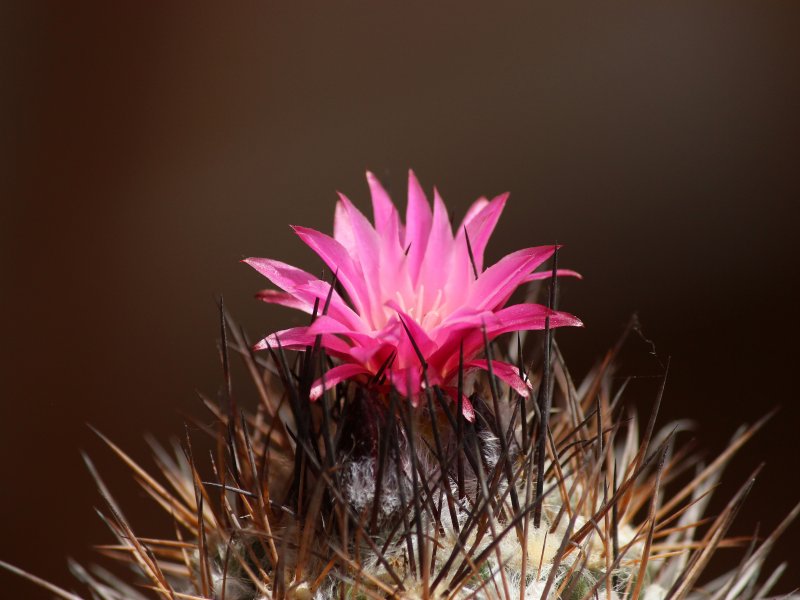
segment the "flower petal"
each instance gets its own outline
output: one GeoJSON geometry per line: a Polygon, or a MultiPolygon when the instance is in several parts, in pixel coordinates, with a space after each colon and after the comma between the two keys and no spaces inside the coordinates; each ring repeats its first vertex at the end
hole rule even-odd
{"type": "Polygon", "coordinates": [[[334,386],[343,381],[359,375],[368,373],[367,369],[357,364],[348,363],[336,366],[325,372],[323,376],[312,384],[309,396],[310,400],[314,401],[320,398],[326,390],[332,389],[334,386]]]}
{"type": "MultiPolygon", "coordinates": [[[[462,393],[462,416],[469,422],[474,422],[475,418],[475,413],[473,405],[467,396],[462,393]]],[[[458,390],[456,387],[448,386],[441,389],[455,402],[458,394],[458,390]]]]}
{"type": "Polygon", "coordinates": [[[414,407],[418,406],[420,394],[424,384],[421,370],[418,366],[414,366],[403,368],[393,367],[386,370],[387,380],[390,385],[395,387],[401,396],[409,399],[414,407]]]}
{"type": "Polygon", "coordinates": [[[379,342],[374,334],[366,333],[360,330],[352,328],[346,323],[327,315],[320,315],[315,320],[307,329],[310,335],[319,335],[326,334],[343,335],[352,339],[355,343],[368,346],[370,345],[379,344],[379,342]]]}
{"type": "Polygon", "coordinates": [[[368,288],[359,265],[355,264],[345,248],[336,240],[316,230],[294,225],[293,229],[302,240],[317,253],[333,272],[337,274],[338,279],[346,290],[357,312],[363,316],[369,304],[369,297],[368,288]]]}
{"type": "MultiPolygon", "coordinates": [[[[447,285],[451,270],[451,265],[453,246],[453,234],[446,208],[436,188],[434,194],[434,208],[432,224],[423,262],[417,283],[420,287],[419,292],[424,293],[423,306],[430,307],[435,303],[435,299],[438,294],[449,291],[447,285]]],[[[466,264],[462,267],[466,268],[466,264]]]]}
{"type": "Polygon", "coordinates": [[[335,208],[334,221],[334,230],[333,238],[343,246],[351,256],[357,256],[357,248],[355,243],[353,229],[349,214],[344,205],[341,201],[337,201],[335,208]]]}
{"type": "MultiPolygon", "coordinates": [[[[409,297],[413,295],[411,283],[408,272],[408,262],[403,243],[399,216],[386,191],[372,173],[367,172],[367,177],[371,192],[376,234],[379,248],[374,258],[379,265],[378,270],[378,279],[380,286],[380,293],[383,298],[390,297],[409,297]]],[[[373,309],[376,322],[389,316],[383,311],[373,309]]],[[[365,271],[365,277],[369,276],[365,271]]]]}
{"type": "Polygon", "coordinates": [[[372,203],[375,226],[376,230],[382,238],[386,236],[388,240],[400,247],[399,230],[399,217],[398,212],[382,185],[374,175],[368,171],[366,175],[371,194],[372,203]]]}
{"type": "Polygon", "coordinates": [[[420,267],[425,256],[432,223],[432,215],[430,207],[423,191],[413,171],[409,170],[409,173],[405,236],[403,243],[404,249],[407,253],[409,261],[409,272],[412,282],[416,283],[419,275],[420,267]]]}
{"type": "Polygon", "coordinates": [[[491,322],[487,322],[487,334],[491,339],[509,331],[536,330],[541,330],[545,328],[547,318],[549,317],[549,327],[554,328],[568,326],[583,327],[582,321],[573,315],[560,311],[554,311],[541,304],[525,303],[510,306],[494,313],[491,322]]]}
{"type": "MultiPolygon", "coordinates": [[[[546,270],[544,271],[540,271],[530,274],[523,279],[524,282],[528,282],[540,280],[545,280],[552,277],[552,270],[546,270]]],[[[574,277],[578,279],[583,279],[583,276],[579,273],[573,270],[567,269],[557,269],[556,274],[557,277],[574,277]]]]}
{"type": "Polygon", "coordinates": [[[385,321],[380,287],[373,284],[379,280],[381,271],[380,266],[381,247],[377,233],[369,221],[345,196],[340,194],[340,203],[343,205],[351,226],[354,247],[350,253],[352,260],[360,265],[364,283],[364,287],[369,300],[366,313],[362,312],[362,317],[366,317],[375,328],[385,321]]]}
{"type": "MultiPolygon", "coordinates": [[[[482,273],[483,267],[484,255],[488,242],[503,211],[509,194],[505,193],[497,196],[467,222],[465,217],[465,225],[470,244],[478,273],[482,273]]],[[[464,236],[464,228],[462,227],[458,234],[464,236]]]]}
{"type": "MultiPolygon", "coordinates": [[[[296,327],[283,330],[270,334],[255,345],[253,349],[257,351],[266,349],[270,347],[274,349],[279,347],[290,350],[302,350],[309,346],[313,346],[316,340],[317,335],[309,333],[308,327],[296,327]]],[[[321,346],[337,357],[348,357],[350,350],[350,346],[343,340],[333,335],[321,335],[321,346]]]]}
{"type": "Polygon", "coordinates": [[[482,211],[489,202],[487,198],[481,197],[473,203],[469,208],[466,213],[459,227],[459,231],[463,230],[466,225],[470,223],[473,218],[482,211]]]}
{"type": "Polygon", "coordinates": [[[484,252],[490,236],[504,207],[508,194],[504,194],[495,198],[490,202],[485,199],[480,199],[473,204],[455,235],[452,260],[449,267],[450,275],[448,283],[448,292],[449,306],[453,307],[458,305],[466,294],[479,273],[483,271],[484,252]]]}
{"type": "Polygon", "coordinates": [[[404,324],[405,335],[400,337],[398,344],[398,353],[399,365],[404,366],[409,364],[421,366],[417,352],[417,348],[422,355],[423,359],[427,362],[427,358],[436,350],[437,344],[431,339],[426,331],[421,327],[417,321],[402,310],[397,303],[393,301],[389,301],[386,305],[396,311],[400,320],[401,328],[404,324]]]}
{"type": "Polygon", "coordinates": [[[523,281],[528,274],[553,255],[555,246],[541,246],[517,251],[506,256],[483,272],[478,278],[470,290],[470,294],[467,304],[477,308],[483,308],[491,310],[497,309],[505,303],[510,295],[523,281]]]}
{"type": "Polygon", "coordinates": [[[276,260],[264,258],[250,257],[241,261],[247,264],[285,291],[290,292],[299,285],[307,283],[318,278],[306,272],[291,265],[276,260]]]}
{"type": "Polygon", "coordinates": [[[475,413],[474,408],[471,402],[467,396],[462,393],[462,413],[464,417],[467,421],[471,423],[475,421],[475,413]]]}
{"type": "Polygon", "coordinates": [[[362,322],[358,315],[348,306],[337,292],[330,293],[331,284],[320,280],[300,269],[273,259],[259,258],[249,258],[242,261],[256,270],[286,292],[299,300],[296,304],[277,300],[280,298],[274,294],[269,294],[267,290],[260,292],[258,297],[265,301],[290,306],[311,314],[316,300],[318,300],[321,311],[330,294],[330,303],[327,311],[332,315],[356,328],[362,327],[362,322]]]}
{"type": "MultiPolygon", "coordinates": [[[[505,362],[493,360],[491,363],[493,374],[513,388],[517,393],[524,397],[528,397],[529,391],[532,387],[530,383],[525,381],[521,378],[517,367],[505,362]]],[[[478,359],[465,362],[464,364],[465,368],[479,368],[488,371],[488,361],[484,359],[478,359]]]]}
{"type": "Polygon", "coordinates": [[[314,307],[309,307],[308,303],[303,301],[291,294],[269,289],[258,291],[255,297],[267,303],[280,305],[310,313],[314,307]]]}

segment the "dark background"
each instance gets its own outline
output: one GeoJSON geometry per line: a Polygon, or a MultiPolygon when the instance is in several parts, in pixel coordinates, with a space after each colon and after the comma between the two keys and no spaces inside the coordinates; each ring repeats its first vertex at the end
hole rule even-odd
{"type": "MultiPolygon", "coordinates": [[[[219,293],[253,336],[296,323],[299,317],[251,299],[265,281],[236,261],[248,255],[276,257],[316,271],[321,264],[288,229],[289,222],[330,230],[337,188],[368,209],[365,169],[375,170],[402,205],[407,168],[414,167],[427,190],[436,184],[458,218],[476,196],[511,191],[511,199],[489,250],[492,259],[519,247],[556,241],[566,244],[560,260],[585,274],[585,281],[565,285],[562,306],[583,317],[587,329],[558,334],[574,372],[582,375],[617,337],[631,312],[638,311],[646,334],[673,363],[661,422],[680,417],[696,419],[698,443],[713,457],[738,427],[780,404],[783,411],[741,452],[724,478],[722,494],[729,495],[763,459],[768,462],[733,532],[770,531],[800,498],[797,473],[800,413],[796,388],[798,273],[800,4],[787,2],[558,3],[508,2],[326,2],[258,3],[238,10],[61,3],[3,3],[0,13],[2,72],[2,182],[0,232],[2,271],[2,396],[0,406],[0,557],[73,589],[64,557],[93,560],[92,544],[112,541],[91,507],[101,503],[78,452],[89,451],[141,535],[163,532],[165,522],[147,517],[154,508],[86,425],[92,423],[149,467],[145,431],[162,440],[181,434],[184,414],[203,415],[195,389],[214,395],[220,381],[215,298],[219,293]]],[[[799,525],[790,528],[770,563],[791,562],[779,592],[800,586],[799,525]]],[[[1,597],[48,598],[7,573],[0,573],[1,597]]],[[[628,397],[647,412],[656,385],[644,377],[628,397]]],[[[253,399],[247,386],[238,386],[243,403],[253,399]]],[[[645,344],[633,340],[633,352],[647,356],[645,344]]]]}

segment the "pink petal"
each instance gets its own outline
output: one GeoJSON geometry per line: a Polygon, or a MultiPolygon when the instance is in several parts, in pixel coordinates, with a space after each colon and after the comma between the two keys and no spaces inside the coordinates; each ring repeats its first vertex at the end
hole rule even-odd
{"type": "MultiPolygon", "coordinates": [[[[316,340],[316,335],[309,333],[308,327],[296,327],[273,333],[263,339],[255,345],[253,349],[257,351],[266,349],[270,347],[274,349],[280,347],[287,350],[302,350],[309,346],[313,346],[316,340]]],[[[321,335],[321,346],[326,349],[332,354],[339,357],[345,357],[349,355],[350,347],[345,341],[333,335],[321,335]]]]}
{"type": "Polygon", "coordinates": [[[479,309],[471,307],[461,307],[450,314],[434,329],[432,333],[439,334],[466,328],[475,327],[479,328],[493,318],[494,312],[487,310],[479,309]]]}
{"type": "Polygon", "coordinates": [[[366,369],[360,365],[348,363],[336,366],[324,373],[324,376],[314,382],[311,388],[309,396],[312,401],[319,399],[325,391],[331,389],[340,382],[362,374],[369,373],[366,369]]]}
{"type": "MultiPolygon", "coordinates": [[[[462,393],[462,414],[465,419],[470,422],[474,422],[475,418],[475,413],[474,408],[469,399],[466,395],[462,393]]],[[[455,403],[458,393],[458,389],[455,387],[450,386],[442,388],[455,403]]]]}
{"type": "Polygon", "coordinates": [[[362,317],[366,317],[372,323],[373,327],[384,320],[383,309],[383,303],[380,296],[380,288],[369,282],[378,282],[380,275],[380,263],[381,247],[377,233],[369,221],[344,195],[340,195],[340,201],[344,208],[348,217],[353,237],[354,250],[351,254],[351,258],[360,265],[365,283],[364,287],[369,299],[367,315],[362,312],[362,317]]]}
{"type": "Polygon", "coordinates": [[[381,345],[381,342],[376,339],[374,335],[362,331],[358,329],[354,329],[347,324],[331,316],[321,315],[307,328],[310,335],[332,334],[337,335],[343,335],[349,337],[356,343],[363,346],[381,345]]]}
{"type": "Polygon", "coordinates": [[[333,334],[346,334],[352,331],[348,325],[336,319],[326,315],[320,315],[307,329],[310,334],[314,335],[326,333],[333,334]]]}
{"type": "MultiPolygon", "coordinates": [[[[320,312],[324,306],[329,294],[331,285],[300,269],[279,261],[265,258],[249,258],[242,261],[252,267],[289,294],[297,298],[298,302],[293,303],[278,301],[279,297],[262,292],[265,296],[259,296],[262,300],[297,308],[311,314],[316,300],[319,300],[320,312]]],[[[334,292],[331,296],[330,304],[328,309],[329,313],[357,328],[361,325],[361,320],[351,308],[347,306],[338,293],[334,292]]]]}
{"type": "Polygon", "coordinates": [[[487,310],[468,307],[463,307],[458,309],[450,315],[437,327],[431,332],[431,336],[439,346],[432,358],[440,368],[444,364],[449,364],[451,360],[457,363],[461,344],[464,343],[464,352],[467,359],[483,348],[483,339],[482,330],[485,325],[489,330],[495,323],[494,312],[487,310]]]}
{"type": "Polygon", "coordinates": [[[355,251],[352,255],[355,261],[360,265],[369,299],[369,308],[367,313],[362,315],[373,329],[378,329],[385,323],[388,316],[384,308],[384,297],[394,297],[399,292],[401,296],[411,295],[411,284],[407,274],[406,257],[401,248],[397,230],[377,232],[365,216],[345,197],[341,196],[341,203],[347,213],[352,229],[355,251]]]}
{"type": "MultiPolygon", "coordinates": [[[[529,391],[532,387],[530,383],[523,381],[516,366],[500,361],[492,361],[492,371],[494,375],[504,381],[523,397],[528,397],[529,391]]],[[[465,362],[465,368],[479,368],[488,371],[488,362],[484,359],[478,359],[465,362]]]]}
{"type": "MultiPolygon", "coordinates": [[[[524,278],[523,282],[529,282],[539,280],[545,280],[552,277],[552,270],[546,270],[532,273],[524,278]]],[[[566,269],[557,269],[556,274],[557,277],[574,277],[578,279],[583,279],[582,275],[574,270],[566,269]]]]}
{"type": "MultiPolygon", "coordinates": [[[[508,193],[504,193],[491,201],[477,214],[466,224],[466,228],[478,272],[482,272],[483,266],[484,254],[490,238],[503,211],[509,195],[508,193]]],[[[459,233],[464,236],[463,227],[459,233]]]]}
{"type": "Polygon", "coordinates": [[[406,224],[405,237],[403,242],[404,250],[408,249],[409,267],[409,272],[412,282],[416,282],[418,278],[420,267],[424,258],[432,223],[432,217],[431,210],[424,193],[414,173],[410,169],[408,187],[408,202],[406,216],[406,224]]]}
{"type": "Polygon", "coordinates": [[[256,295],[256,298],[265,302],[284,306],[307,312],[310,312],[314,308],[309,306],[309,304],[288,293],[268,289],[259,291],[256,295]]]}
{"type": "Polygon", "coordinates": [[[364,315],[366,309],[369,305],[369,296],[368,289],[359,266],[355,264],[344,247],[334,239],[316,230],[299,226],[293,226],[294,230],[303,241],[317,253],[333,272],[337,274],[337,278],[342,283],[358,313],[364,315]]]}
{"type": "Polygon", "coordinates": [[[490,341],[502,334],[510,331],[537,330],[545,329],[545,317],[550,316],[550,327],[583,326],[581,320],[566,312],[552,311],[539,304],[528,303],[509,306],[497,312],[468,309],[459,309],[429,333],[431,337],[439,347],[430,358],[431,362],[444,371],[457,361],[460,344],[464,343],[465,357],[483,349],[482,331],[485,326],[488,337],[490,341]],[[473,330],[474,335],[470,335],[469,329],[473,330]]]}
{"type": "Polygon", "coordinates": [[[347,251],[352,256],[356,256],[357,252],[352,225],[349,214],[344,205],[341,201],[337,201],[335,208],[334,223],[334,239],[340,243],[347,251]]]}
{"type": "Polygon", "coordinates": [[[251,257],[241,261],[250,266],[274,283],[283,290],[289,292],[299,285],[301,285],[317,279],[317,278],[306,272],[291,265],[272,259],[251,257]]]}
{"type": "Polygon", "coordinates": [[[466,225],[470,223],[473,218],[482,211],[489,202],[485,197],[481,197],[473,203],[467,211],[464,218],[459,226],[459,231],[462,231],[466,225]]]}
{"type": "Polygon", "coordinates": [[[352,360],[363,365],[375,372],[387,361],[392,354],[396,352],[396,348],[394,344],[382,342],[376,342],[366,345],[357,345],[351,348],[350,355],[352,360]]]}
{"type": "Polygon", "coordinates": [[[430,363],[436,365],[444,380],[448,380],[455,376],[458,367],[462,344],[464,360],[468,360],[477,355],[484,349],[483,331],[478,327],[463,330],[452,335],[430,358],[430,363]]]}
{"type": "Polygon", "coordinates": [[[481,273],[483,269],[484,253],[490,236],[504,207],[508,194],[504,194],[495,198],[490,202],[482,198],[473,204],[455,235],[455,241],[448,285],[448,300],[453,303],[464,297],[475,278],[475,273],[481,273]]]}
{"type": "Polygon", "coordinates": [[[342,205],[348,221],[350,225],[353,238],[353,247],[355,251],[351,256],[352,259],[361,261],[363,259],[370,257],[361,255],[377,251],[379,238],[375,229],[363,213],[344,195],[340,194],[340,199],[339,204],[342,205]]]}
{"type": "MultiPolygon", "coordinates": [[[[376,254],[376,260],[379,264],[378,280],[382,297],[395,297],[398,292],[401,297],[409,297],[412,293],[411,281],[408,272],[408,263],[402,238],[401,227],[398,213],[385,190],[372,173],[368,172],[367,176],[370,187],[375,221],[375,228],[379,249],[376,254]]],[[[373,320],[377,324],[385,314],[381,315],[381,311],[373,308],[373,320]]],[[[369,279],[369,275],[365,271],[365,275],[370,282],[377,279],[369,279]]]]}
{"type": "Polygon", "coordinates": [[[388,236],[389,240],[400,246],[399,231],[399,216],[397,210],[383,187],[376,177],[368,170],[367,175],[368,184],[370,188],[374,219],[375,225],[375,229],[382,235],[388,236]]]}
{"type": "Polygon", "coordinates": [[[396,311],[401,320],[401,328],[403,323],[408,331],[405,335],[400,338],[398,345],[398,357],[400,361],[400,365],[413,364],[419,365],[419,360],[411,340],[412,337],[420,352],[425,359],[436,350],[437,344],[430,338],[425,330],[410,316],[401,309],[395,301],[390,301],[385,304],[396,311]]]}
{"type": "Polygon", "coordinates": [[[430,356],[430,362],[447,378],[457,367],[462,344],[466,359],[484,350],[483,328],[485,324],[487,336],[490,341],[506,332],[526,330],[540,330],[545,328],[545,318],[549,315],[551,328],[566,326],[584,326],[579,319],[568,313],[557,311],[551,311],[544,306],[536,304],[517,304],[493,313],[486,311],[479,313],[468,314],[454,324],[451,331],[444,325],[441,332],[437,331],[436,340],[440,347],[430,356]]]}
{"type": "Polygon", "coordinates": [[[507,307],[493,314],[491,323],[487,322],[487,334],[491,339],[509,331],[538,330],[544,329],[547,317],[549,317],[549,327],[554,328],[568,326],[583,327],[582,321],[569,313],[551,310],[541,304],[525,303],[507,307]]]}
{"type": "Polygon", "coordinates": [[[417,365],[404,368],[393,367],[387,370],[387,379],[390,384],[396,388],[400,395],[410,400],[414,407],[418,406],[420,393],[423,385],[421,368],[417,365]]]}
{"type": "Polygon", "coordinates": [[[466,395],[462,394],[462,413],[464,417],[467,421],[471,423],[475,421],[475,413],[474,408],[469,399],[466,395]]]}
{"type": "MultiPolygon", "coordinates": [[[[319,299],[319,305],[318,312],[323,313],[330,294],[330,302],[327,309],[327,314],[357,330],[366,330],[366,325],[359,315],[358,315],[347,305],[338,293],[334,290],[332,294],[330,292],[331,285],[320,280],[316,280],[295,289],[294,294],[302,298],[307,297],[311,299],[313,308],[313,300],[319,299]]],[[[308,310],[309,314],[311,314],[312,310],[308,310]]]]}
{"type": "Polygon", "coordinates": [[[517,251],[506,256],[483,272],[471,288],[468,304],[477,307],[493,310],[502,305],[530,272],[547,260],[555,250],[555,246],[541,246],[517,251]]]}
{"type": "Polygon", "coordinates": [[[434,190],[434,206],[433,219],[429,237],[425,252],[425,256],[417,283],[424,287],[423,306],[431,306],[440,290],[447,291],[447,284],[451,269],[450,269],[453,247],[453,234],[446,208],[437,190],[434,190]]]}

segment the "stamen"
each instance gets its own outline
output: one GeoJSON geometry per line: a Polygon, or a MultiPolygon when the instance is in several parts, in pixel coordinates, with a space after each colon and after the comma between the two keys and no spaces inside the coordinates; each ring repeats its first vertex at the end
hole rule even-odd
{"type": "Polygon", "coordinates": [[[424,314],[424,305],[425,289],[424,284],[420,284],[418,292],[417,291],[416,305],[410,315],[415,317],[416,319],[420,319],[424,314]]]}

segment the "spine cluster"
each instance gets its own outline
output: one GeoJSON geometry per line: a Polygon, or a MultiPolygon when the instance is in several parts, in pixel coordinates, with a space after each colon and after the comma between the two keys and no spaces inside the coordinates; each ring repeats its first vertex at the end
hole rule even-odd
{"type": "MultiPolygon", "coordinates": [[[[761,542],[728,536],[729,527],[752,484],[750,476],[720,514],[708,517],[704,510],[727,462],[764,421],[736,433],[729,448],[708,466],[687,455],[676,441],[682,433],[679,423],[655,427],[663,386],[658,392],[647,420],[641,423],[625,403],[625,382],[611,377],[617,349],[576,386],[548,331],[543,351],[529,350],[540,369],[524,369],[535,393],[526,399],[491,378],[459,376],[458,388],[474,406],[475,420],[465,419],[459,404],[434,385],[412,399],[352,381],[341,383],[313,403],[308,401],[309,387],[329,363],[323,350],[311,346],[290,361],[279,346],[266,361],[256,357],[237,329],[223,326],[223,352],[227,378],[228,352],[239,354],[252,377],[256,410],[242,413],[227,389],[218,403],[207,403],[216,421],[205,440],[186,438],[174,453],[154,445],[159,475],[149,475],[108,439],[109,446],[126,462],[147,493],[175,519],[174,537],[154,539],[133,528],[91,464],[106,506],[107,521],[117,543],[101,547],[104,554],[135,569],[136,577],[73,565],[74,574],[89,588],[91,598],[136,600],[152,597],[226,600],[372,598],[458,598],[575,600],[595,598],[660,600],[669,598],[754,599],[765,597],[780,573],[761,574],[765,555],[798,510],[761,542]],[[700,584],[702,573],[719,548],[742,546],[743,557],[739,567],[724,577],[700,584]],[[211,459],[202,451],[211,440],[211,459]]],[[[507,359],[525,365],[520,344],[510,351],[507,359]]],[[[62,597],[73,600],[79,596],[50,587],[62,597]]]]}

